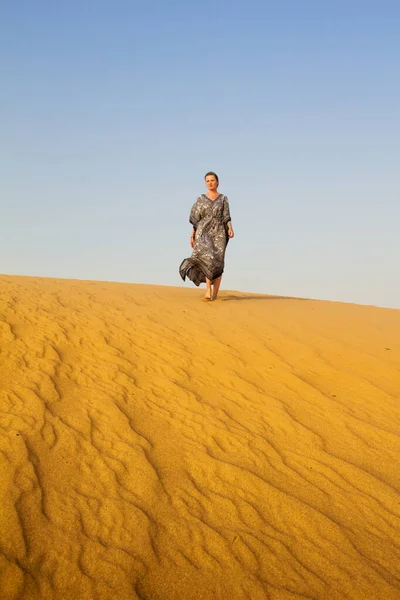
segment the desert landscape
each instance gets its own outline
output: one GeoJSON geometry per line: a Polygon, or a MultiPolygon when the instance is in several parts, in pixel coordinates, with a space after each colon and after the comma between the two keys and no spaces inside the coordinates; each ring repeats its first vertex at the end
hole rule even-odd
{"type": "Polygon", "coordinates": [[[202,301],[203,290],[87,281],[63,280],[2,275],[0,279],[0,482],[0,600],[198,600],[202,599],[255,600],[395,600],[400,598],[400,311],[375,307],[224,291],[216,303],[202,301]]]}

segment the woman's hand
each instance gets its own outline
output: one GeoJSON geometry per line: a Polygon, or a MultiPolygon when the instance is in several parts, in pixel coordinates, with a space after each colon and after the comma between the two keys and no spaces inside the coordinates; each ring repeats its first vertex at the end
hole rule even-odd
{"type": "Polygon", "coordinates": [[[234,236],[234,232],[231,226],[230,228],[229,226],[228,231],[228,236],[229,238],[233,238],[234,236]]]}

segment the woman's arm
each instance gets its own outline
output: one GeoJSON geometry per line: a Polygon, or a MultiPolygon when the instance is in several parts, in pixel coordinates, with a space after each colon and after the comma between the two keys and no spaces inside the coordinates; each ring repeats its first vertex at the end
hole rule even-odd
{"type": "Polygon", "coordinates": [[[229,203],[228,199],[225,195],[224,197],[223,216],[224,224],[226,225],[229,238],[233,238],[234,237],[234,233],[231,220],[229,203]]]}
{"type": "Polygon", "coordinates": [[[197,226],[197,225],[201,218],[201,197],[199,197],[193,205],[190,213],[189,222],[192,224],[193,228],[190,239],[190,244],[193,249],[194,247],[195,234],[197,226]]]}
{"type": "Polygon", "coordinates": [[[189,218],[189,222],[193,225],[193,229],[195,230],[199,221],[200,221],[201,215],[201,200],[202,199],[198,198],[192,207],[189,218]]]}

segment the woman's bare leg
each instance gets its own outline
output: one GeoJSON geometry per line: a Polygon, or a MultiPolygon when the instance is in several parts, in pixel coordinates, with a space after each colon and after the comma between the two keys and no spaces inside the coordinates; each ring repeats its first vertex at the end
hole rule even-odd
{"type": "Polygon", "coordinates": [[[221,276],[214,280],[213,283],[213,300],[216,300],[218,295],[219,290],[222,278],[222,274],[221,276]]]}
{"type": "Polygon", "coordinates": [[[212,299],[212,287],[211,289],[212,282],[210,279],[206,278],[206,290],[205,299],[210,300],[212,299]]]}

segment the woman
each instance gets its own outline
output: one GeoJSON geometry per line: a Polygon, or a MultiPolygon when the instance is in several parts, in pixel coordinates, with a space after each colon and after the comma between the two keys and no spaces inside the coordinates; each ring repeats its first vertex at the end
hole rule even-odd
{"type": "Polygon", "coordinates": [[[229,239],[234,237],[230,214],[228,199],[217,191],[219,184],[218,176],[212,172],[205,174],[205,182],[209,193],[200,195],[192,207],[189,220],[193,227],[190,242],[193,252],[191,257],[183,260],[179,270],[183,280],[187,277],[197,285],[206,282],[205,300],[216,300],[218,295],[224,267],[225,250],[229,239]]]}

